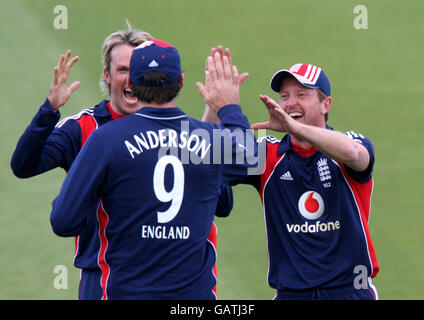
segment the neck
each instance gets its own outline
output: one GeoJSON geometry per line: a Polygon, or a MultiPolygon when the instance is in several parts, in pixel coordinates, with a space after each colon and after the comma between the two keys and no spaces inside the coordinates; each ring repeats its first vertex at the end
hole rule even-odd
{"type": "Polygon", "coordinates": [[[290,138],[291,143],[295,145],[300,149],[308,150],[309,149],[313,148],[313,146],[307,142],[303,140],[301,140],[297,138],[293,135],[290,135],[291,140],[290,138]]]}
{"type": "Polygon", "coordinates": [[[159,104],[152,102],[148,103],[143,101],[139,101],[139,103],[138,103],[140,108],[146,107],[163,108],[173,108],[177,107],[177,101],[175,97],[174,99],[164,104],[159,104]]]}
{"type": "Polygon", "coordinates": [[[109,112],[114,120],[119,119],[125,116],[121,114],[122,113],[116,111],[112,106],[112,105],[111,101],[110,101],[106,103],[107,109],[108,107],[109,112]]]}

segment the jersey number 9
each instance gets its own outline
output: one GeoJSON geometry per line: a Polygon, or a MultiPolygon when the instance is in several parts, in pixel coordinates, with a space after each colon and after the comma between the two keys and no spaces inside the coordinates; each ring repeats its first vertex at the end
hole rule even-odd
{"type": "Polygon", "coordinates": [[[184,179],[185,179],[183,166],[181,162],[176,156],[167,155],[160,158],[155,167],[153,177],[153,185],[155,194],[158,200],[162,202],[171,202],[170,206],[165,212],[158,211],[157,213],[158,223],[166,223],[175,218],[179,211],[182,203],[184,192],[184,179]],[[171,165],[173,170],[174,176],[173,186],[169,192],[165,190],[165,170],[168,165],[171,165]]]}

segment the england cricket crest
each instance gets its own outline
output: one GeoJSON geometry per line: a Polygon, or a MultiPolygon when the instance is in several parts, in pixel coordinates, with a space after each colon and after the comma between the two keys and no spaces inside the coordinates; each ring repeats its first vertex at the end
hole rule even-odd
{"type": "Polygon", "coordinates": [[[328,188],[331,187],[331,179],[332,179],[327,160],[329,159],[325,158],[320,158],[317,163],[317,168],[320,180],[323,184],[324,188],[328,188]]]}

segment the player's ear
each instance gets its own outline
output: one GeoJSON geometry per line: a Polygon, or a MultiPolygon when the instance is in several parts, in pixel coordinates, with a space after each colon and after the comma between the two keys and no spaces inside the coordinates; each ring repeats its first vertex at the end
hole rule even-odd
{"type": "Polygon", "coordinates": [[[332,105],[332,99],[331,97],[327,97],[321,102],[321,106],[322,112],[323,114],[327,114],[329,112],[332,105]]]}
{"type": "Polygon", "coordinates": [[[110,75],[109,71],[105,68],[103,72],[105,80],[107,84],[111,84],[110,75]]]}
{"type": "Polygon", "coordinates": [[[180,78],[181,90],[183,88],[184,84],[184,73],[181,73],[180,78]]]}

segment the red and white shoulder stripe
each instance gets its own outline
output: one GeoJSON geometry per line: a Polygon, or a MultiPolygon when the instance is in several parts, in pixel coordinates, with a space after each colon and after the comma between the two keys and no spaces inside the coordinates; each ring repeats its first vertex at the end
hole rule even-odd
{"type": "Polygon", "coordinates": [[[60,128],[61,127],[67,122],[70,120],[79,120],[81,117],[86,116],[93,116],[94,114],[94,108],[88,108],[82,110],[78,113],[72,116],[67,117],[63,119],[56,124],[56,127],[60,128]]]}
{"type": "Polygon", "coordinates": [[[79,125],[81,129],[81,149],[84,144],[93,131],[99,127],[98,123],[94,116],[94,108],[88,108],[90,109],[85,109],[80,112],[76,115],[65,118],[59,122],[55,127],[60,128],[70,120],[76,121],[79,125]]]}

